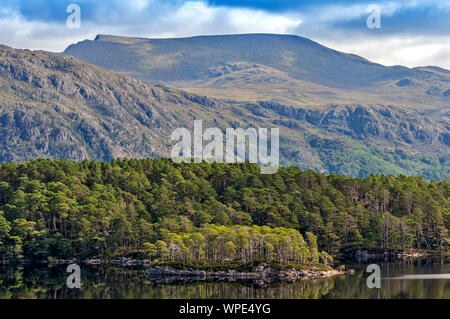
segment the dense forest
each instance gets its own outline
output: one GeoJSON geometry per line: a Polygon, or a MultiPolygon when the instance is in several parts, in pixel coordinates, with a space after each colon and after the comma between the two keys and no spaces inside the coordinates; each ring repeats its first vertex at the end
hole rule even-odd
{"type": "Polygon", "coordinates": [[[446,181],[428,181],[418,177],[372,175],[366,178],[355,178],[339,175],[325,175],[292,167],[281,168],[275,175],[260,175],[258,166],[249,163],[231,164],[175,164],[169,159],[132,159],[114,160],[110,162],[53,160],[41,160],[19,163],[3,163],[0,167],[0,259],[22,258],[33,259],[62,258],[112,258],[121,256],[178,261],[193,260],[219,262],[234,260],[245,262],[257,260],[271,260],[281,262],[311,262],[332,263],[332,256],[340,251],[358,248],[393,250],[413,249],[446,250],[449,244],[448,230],[450,226],[450,182],[446,181]]]}

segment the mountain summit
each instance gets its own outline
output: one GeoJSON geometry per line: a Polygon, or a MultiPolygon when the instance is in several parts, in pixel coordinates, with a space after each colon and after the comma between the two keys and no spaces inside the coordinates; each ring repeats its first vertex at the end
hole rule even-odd
{"type": "Polygon", "coordinates": [[[236,35],[202,36],[186,38],[160,39],[149,39],[98,35],[94,41],[86,40],[69,46],[64,53],[104,68],[124,73],[151,84],[160,84],[181,88],[199,94],[248,102],[259,100],[309,107],[315,107],[332,103],[391,104],[423,110],[439,110],[450,105],[450,71],[435,67],[425,67],[409,68],[401,66],[385,66],[371,62],[359,56],[336,51],[303,37],[292,35],[260,34],[241,34],[236,35]]]}

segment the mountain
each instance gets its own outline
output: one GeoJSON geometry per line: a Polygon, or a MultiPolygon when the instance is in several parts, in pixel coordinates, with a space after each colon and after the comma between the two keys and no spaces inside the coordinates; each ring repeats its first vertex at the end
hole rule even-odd
{"type": "Polygon", "coordinates": [[[311,108],[322,108],[330,103],[383,104],[387,105],[392,104],[424,111],[428,114],[441,115],[443,108],[450,109],[450,71],[435,67],[425,67],[409,68],[401,66],[383,66],[352,54],[348,54],[331,49],[305,38],[292,35],[260,34],[244,34],[240,35],[202,36],[187,38],[163,39],[148,39],[98,35],[94,41],[86,40],[69,46],[64,53],[93,64],[129,75],[150,84],[160,84],[214,97],[248,102],[267,101],[311,108]]]}
{"type": "Polygon", "coordinates": [[[182,90],[150,85],[128,76],[103,69],[70,56],[40,51],[19,50],[0,45],[0,161],[19,161],[41,157],[54,158],[110,160],[114,158],[129,157],[137,158],[169,156],[171,147],[170,134],[176,127],[186,127],[192,129],[194,119],[204,119],[204,127],[218,127],[222,129],[229,127],[280,127],[280,163],[285,166],[291,164],[325,173],[343,173],[355,176],[365,176],[372,173],[419,175],[429,178],[442,179],[450,176],[450,124],[444,116],[438,119],[425,116],[414,110],[391,106],[354,104],[350,103],[319,109],[311,109],[269,101],[230,101],[193,94],[182,90]]]}

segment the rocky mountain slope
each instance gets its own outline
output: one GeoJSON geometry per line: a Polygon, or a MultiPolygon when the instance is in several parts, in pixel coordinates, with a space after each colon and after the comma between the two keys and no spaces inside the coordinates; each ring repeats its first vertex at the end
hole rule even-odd
{"type": "Polygon", "coordinates": [[[87,40],[69,46],[64,53],[96,65],[123,73],[152,84],[160,84],[184,89],[191,92],[221,98],[249,102],[261,100],[305,107],[323,108],[331,103],[384,104],[392,104],[424,111],[428,114],[440,115],[443,108],[450,109],[450,71],[435,67],[425,67],[409,68],[401,66],[385,66],[371,62],[361,57],[333,50],[308,39],[292,35],[260,34],[243,34],[241,35],[206,36],[172,39],[152,39],[134,38],[100,35],[93,41],[87,40]]]}
{"type": "Polygon", "coordinates": [[[0,138],[0,161],[22,160],[37,157],[62,157],[74,159],[110,159],[114,157],[146,157],[167,154],[167,132],[181,125],[188,117],[179,120],[179,112],[202,114],[202,108],[213,108],[219,106],[216,102],[206,99],[198,99],[194,96],[181,92],[164,88],[151,87],[131,78],[98,68],[71,57],[48,53],[17,50],[0,45],[0,121],[1,125],[0,138]]]}
{"type": "Polygon", "coordinates": [[[151,86],[133,78],[105,70],[72,57],[40,51],[17,50],[0,45],[0,161],[19,161],[37,157],[108,160],[118,157],[152,157],[169,156],[171,144],[169,137],[173,129],[180,127],[192,128],[194,119],[204,119],[204,127],[218,127],[222,129],[229,127],[279,127],[281,135],[280,144],[281,164],[286,165],[290,164],[327,173],[331,172],[362,176],[372,173],[419,174],[425,177],[441,179],[449,176],[450,123],[444,116],[437,120],[423,116],[415,111],[392,106],[345,104],[314,110],[286,104],[264,101],[239,102],[211,98],[161,86],[151,86]]]}

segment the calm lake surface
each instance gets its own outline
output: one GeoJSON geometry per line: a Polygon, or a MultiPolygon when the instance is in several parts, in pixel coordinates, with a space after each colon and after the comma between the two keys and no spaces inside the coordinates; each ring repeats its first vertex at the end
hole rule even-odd
{"type": "Polygon", "coordinates": [[[102,299],[115,298],[157,299],[178,298],[194,299],[203,298],[306,298],[427,298],[450,299],[450,256],[442,257],[391,262],[378,262],[381,268],[382,276],[380,289],[369,289],[366,284],[367,278],[370,274],[365,272],[367,264],[354,264],[349,266],[357,272],[351,276],[340,276],[310,281],[300,281],[293,283],[280,283],[263,286],[250,282],[205,282],[166,284],[156,284],[147,280],[143,268],[130,269],[114,267],[97,267],[81,265],[81,289],[69,289],[66,285],[67,274],[65,266],[58,265],[42,266],[29,265],[19,266],[0,266],[0,298],[98,298],[102,299]]]}

